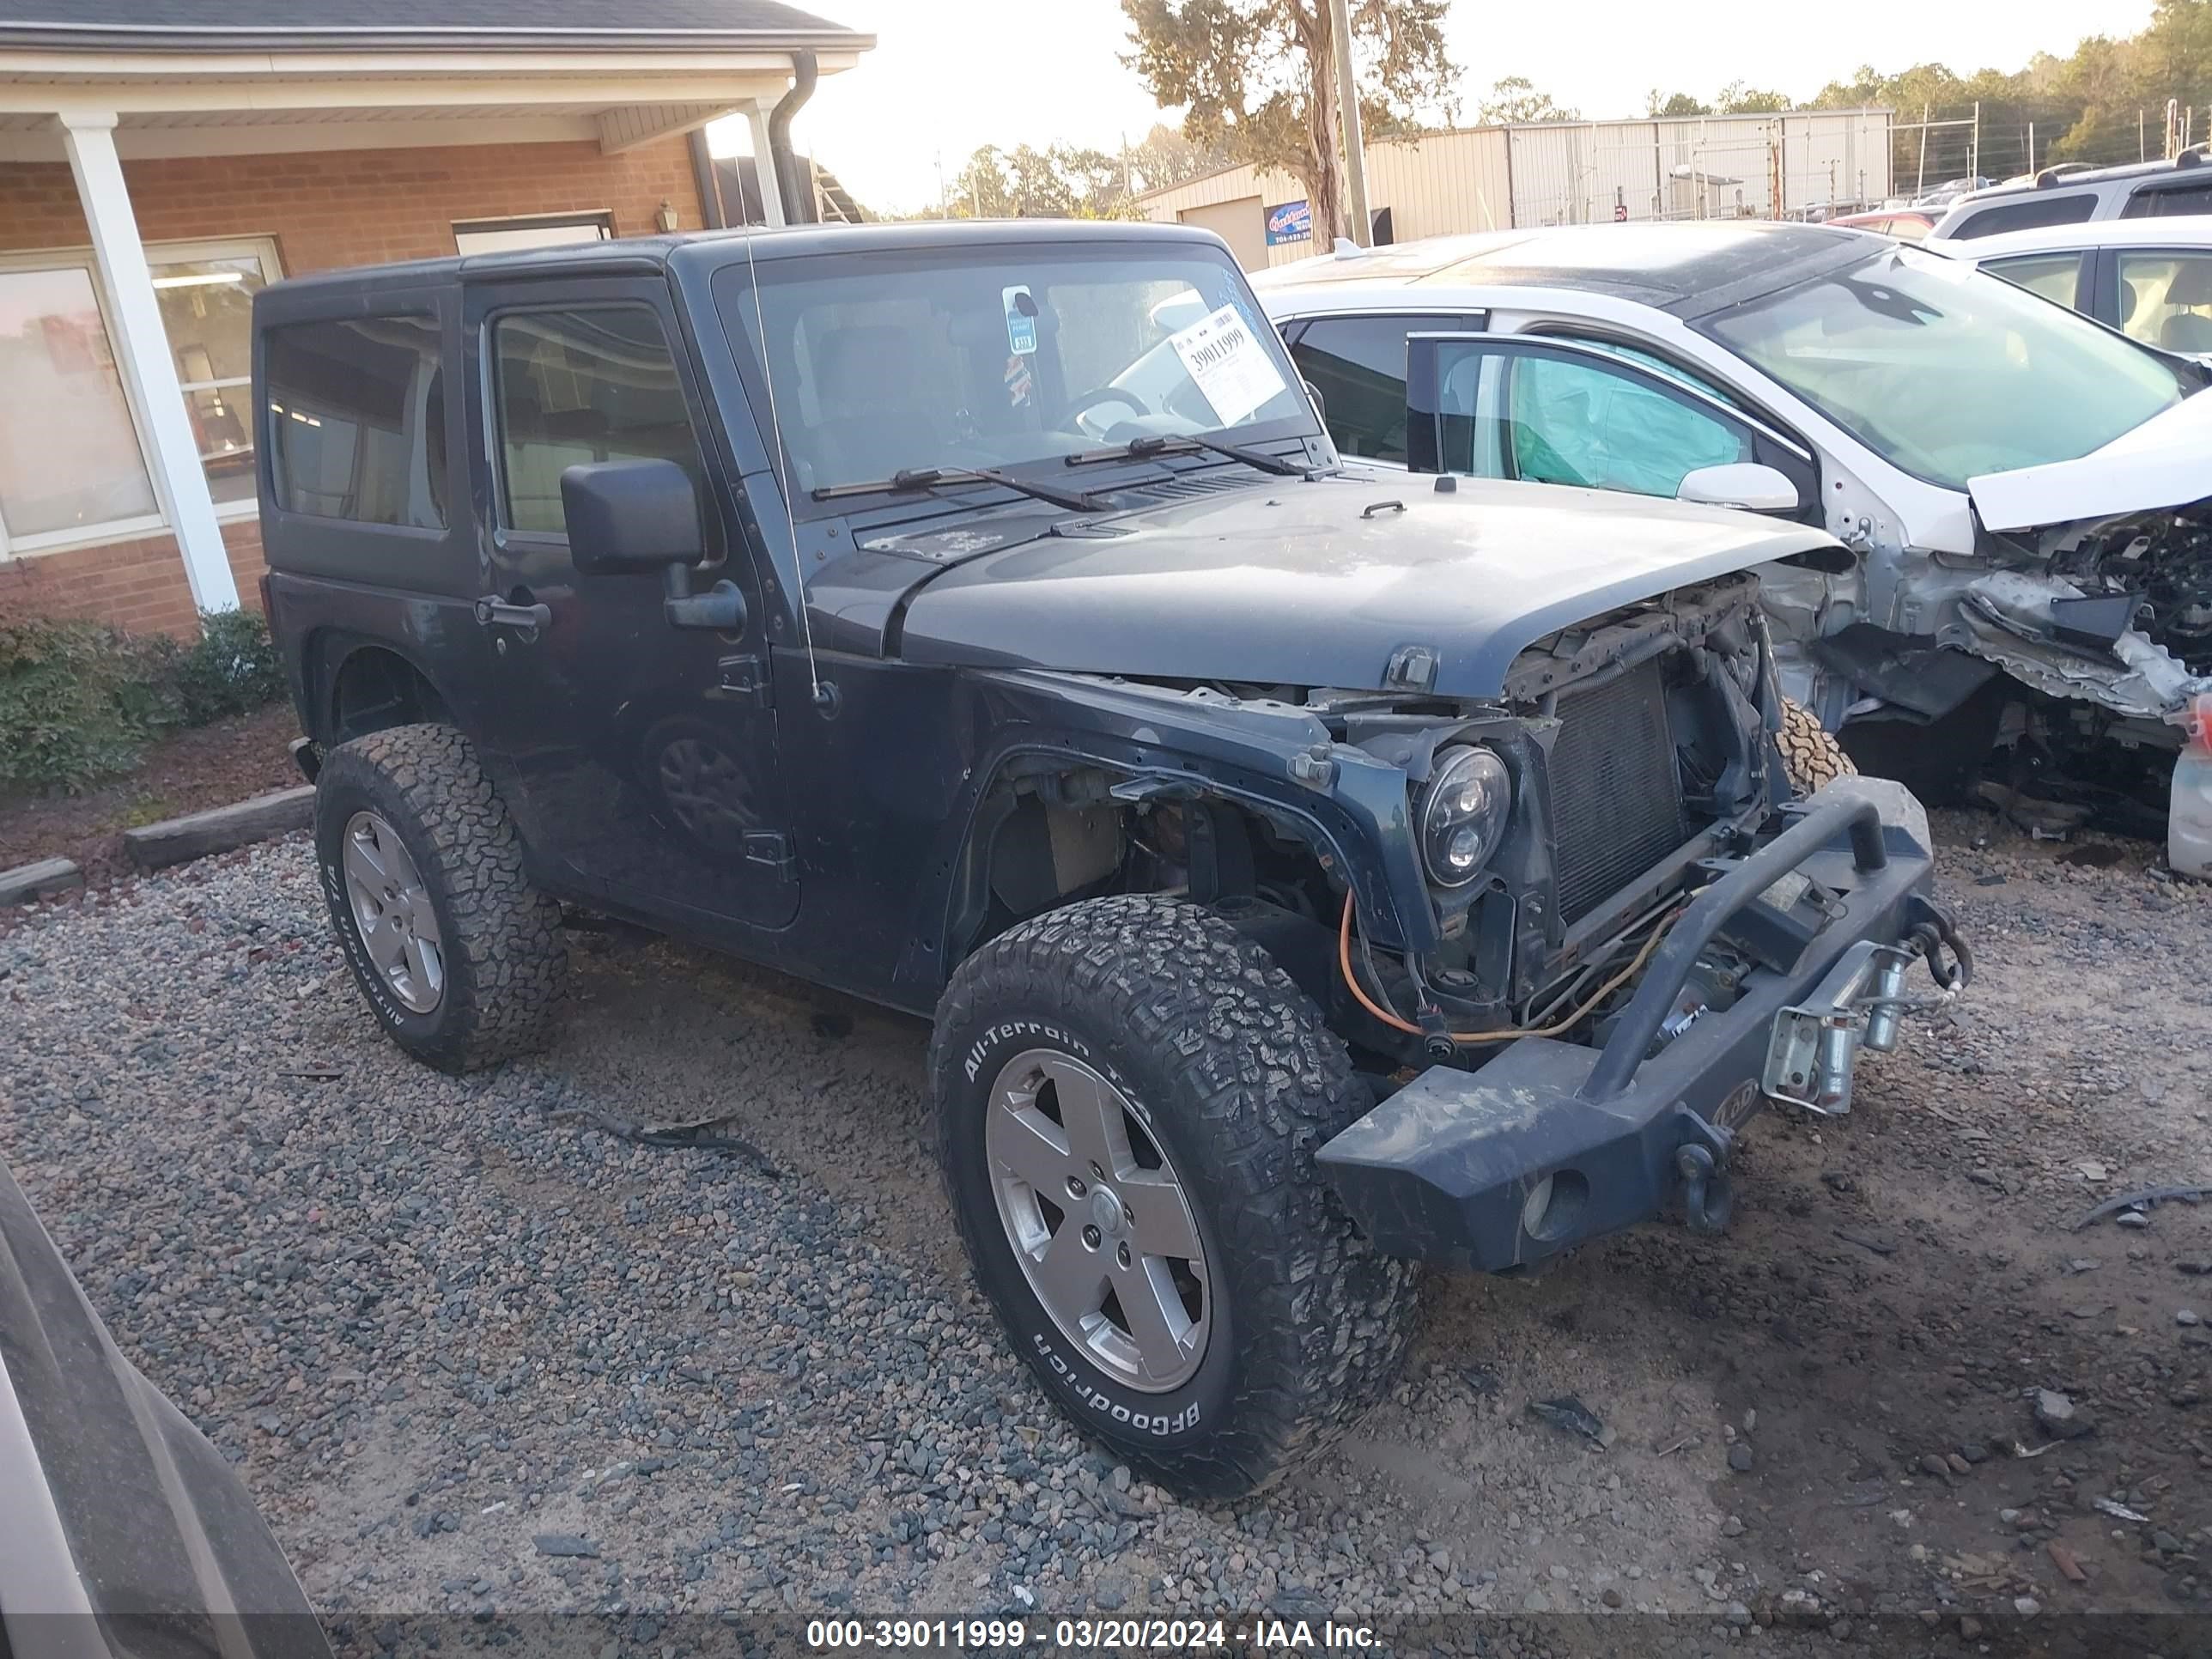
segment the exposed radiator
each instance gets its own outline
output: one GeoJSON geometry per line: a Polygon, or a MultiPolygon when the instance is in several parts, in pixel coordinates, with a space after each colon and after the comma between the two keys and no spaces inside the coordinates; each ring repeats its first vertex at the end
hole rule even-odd
{"type": "Polygon", "coordinates": [[[1565,920],[1571,923],[1589,914],[1688,840],[1678,762],[1667,712],[1662,665],[1656,659],[1589,690],[1565,690],[1558,706],[1560,727],[1550,763],[1552,816],[1557,845],[1560,901],[1565,920]]]}

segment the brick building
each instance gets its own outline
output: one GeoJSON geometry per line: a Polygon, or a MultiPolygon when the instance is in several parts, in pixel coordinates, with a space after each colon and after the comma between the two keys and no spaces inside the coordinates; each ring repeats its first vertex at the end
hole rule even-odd
{"type": "MultiPolygon", "coordinates": [[[[757,155],[787,148],[781,125],[821,75],[853,68],[871,39],[769,0],[0,0],[0,603],[112,620],[137,630],[189,631],[196,611],[256,603],[260,561],[247,340],[252,293],[277,277],[359,264],[721,224],[723,208],[702,130],[716,117],[748,116],[757,155]]],[[[807,215],[799,174],[787,170],[788,189],[753,194],[768,223],[807,215]]]]}

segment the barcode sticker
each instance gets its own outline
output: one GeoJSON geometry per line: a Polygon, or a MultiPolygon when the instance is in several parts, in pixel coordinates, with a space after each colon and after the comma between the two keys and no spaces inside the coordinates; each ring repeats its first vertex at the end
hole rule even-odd
{"type": "Polygon", "coordinates": [[[1198,322],[1170,337],[1170,345],[1222,423],[1228,426],[1243,419],[1285,389],[1285,382],[1269,356],[1233,306],[1224,305],[1198,322]]]}

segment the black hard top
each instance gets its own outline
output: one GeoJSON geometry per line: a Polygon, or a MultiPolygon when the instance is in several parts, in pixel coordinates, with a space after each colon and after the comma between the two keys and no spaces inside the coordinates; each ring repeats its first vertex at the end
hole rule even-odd
{"type": "Polygon", "coordinates": [[[280,302],[428,285],[463,278],[476,281],[568,276],[651,275],[675,265],[714,265],[749,256],[763,263],[787,258],[968,247],[1178,242],[1221,245],[1212,233],[1180,225],[1039,219],[984,221],[936,221],[709,231],[635,237],[532,250],[456,256],[373,266],[346,268],[284,280],[263,291],[280,302]]]}
{"type": "Polygon", "coordinates": [[[583,44],[618,48],[665,43],[741,46],[870,46],[872,38],[778,0],[628,0],[611,7],[603,0],[381,0],[366,8],[357,0],[0,0],[0,44],[77,46],[95,42],[104,49],[228,50],[265,41],[274,50],[385,49],[426,41],[482,47],[538,46],[574,35],[583,44]]]}
{"type": "Polygon", "coordinates": [[[1834,227],[1752,221],[1568,226],[1432,238],[1389,247],[1320,256],[1255,275],[1255,284],[1264,292],[1345,283],[1436,288],[1471,287],[1564,288],[1606,294],[1682,315],[1702,314],[1847,265],[1892,244],[1865,233],[1834,227]]]}

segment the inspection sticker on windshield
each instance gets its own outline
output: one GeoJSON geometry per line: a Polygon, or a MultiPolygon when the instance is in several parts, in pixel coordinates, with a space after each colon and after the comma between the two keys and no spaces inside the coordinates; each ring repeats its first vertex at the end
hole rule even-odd
{"type": "Polygon", "coordinates": [[[1224,425],[1239,422],[1285,389],[1285,383],[1270,357],[1234,307],[1225,304],[1197,323],[1171,336],[1169,343],[1224,425]]]}
{"type": "Polygon", "coordinates": [[[1037,349],[1036,307],[1027,285],[1014,285],[1002,289],[1002,297],[1011,353],[1024,356],[1034,355],[1037,349]]]}

